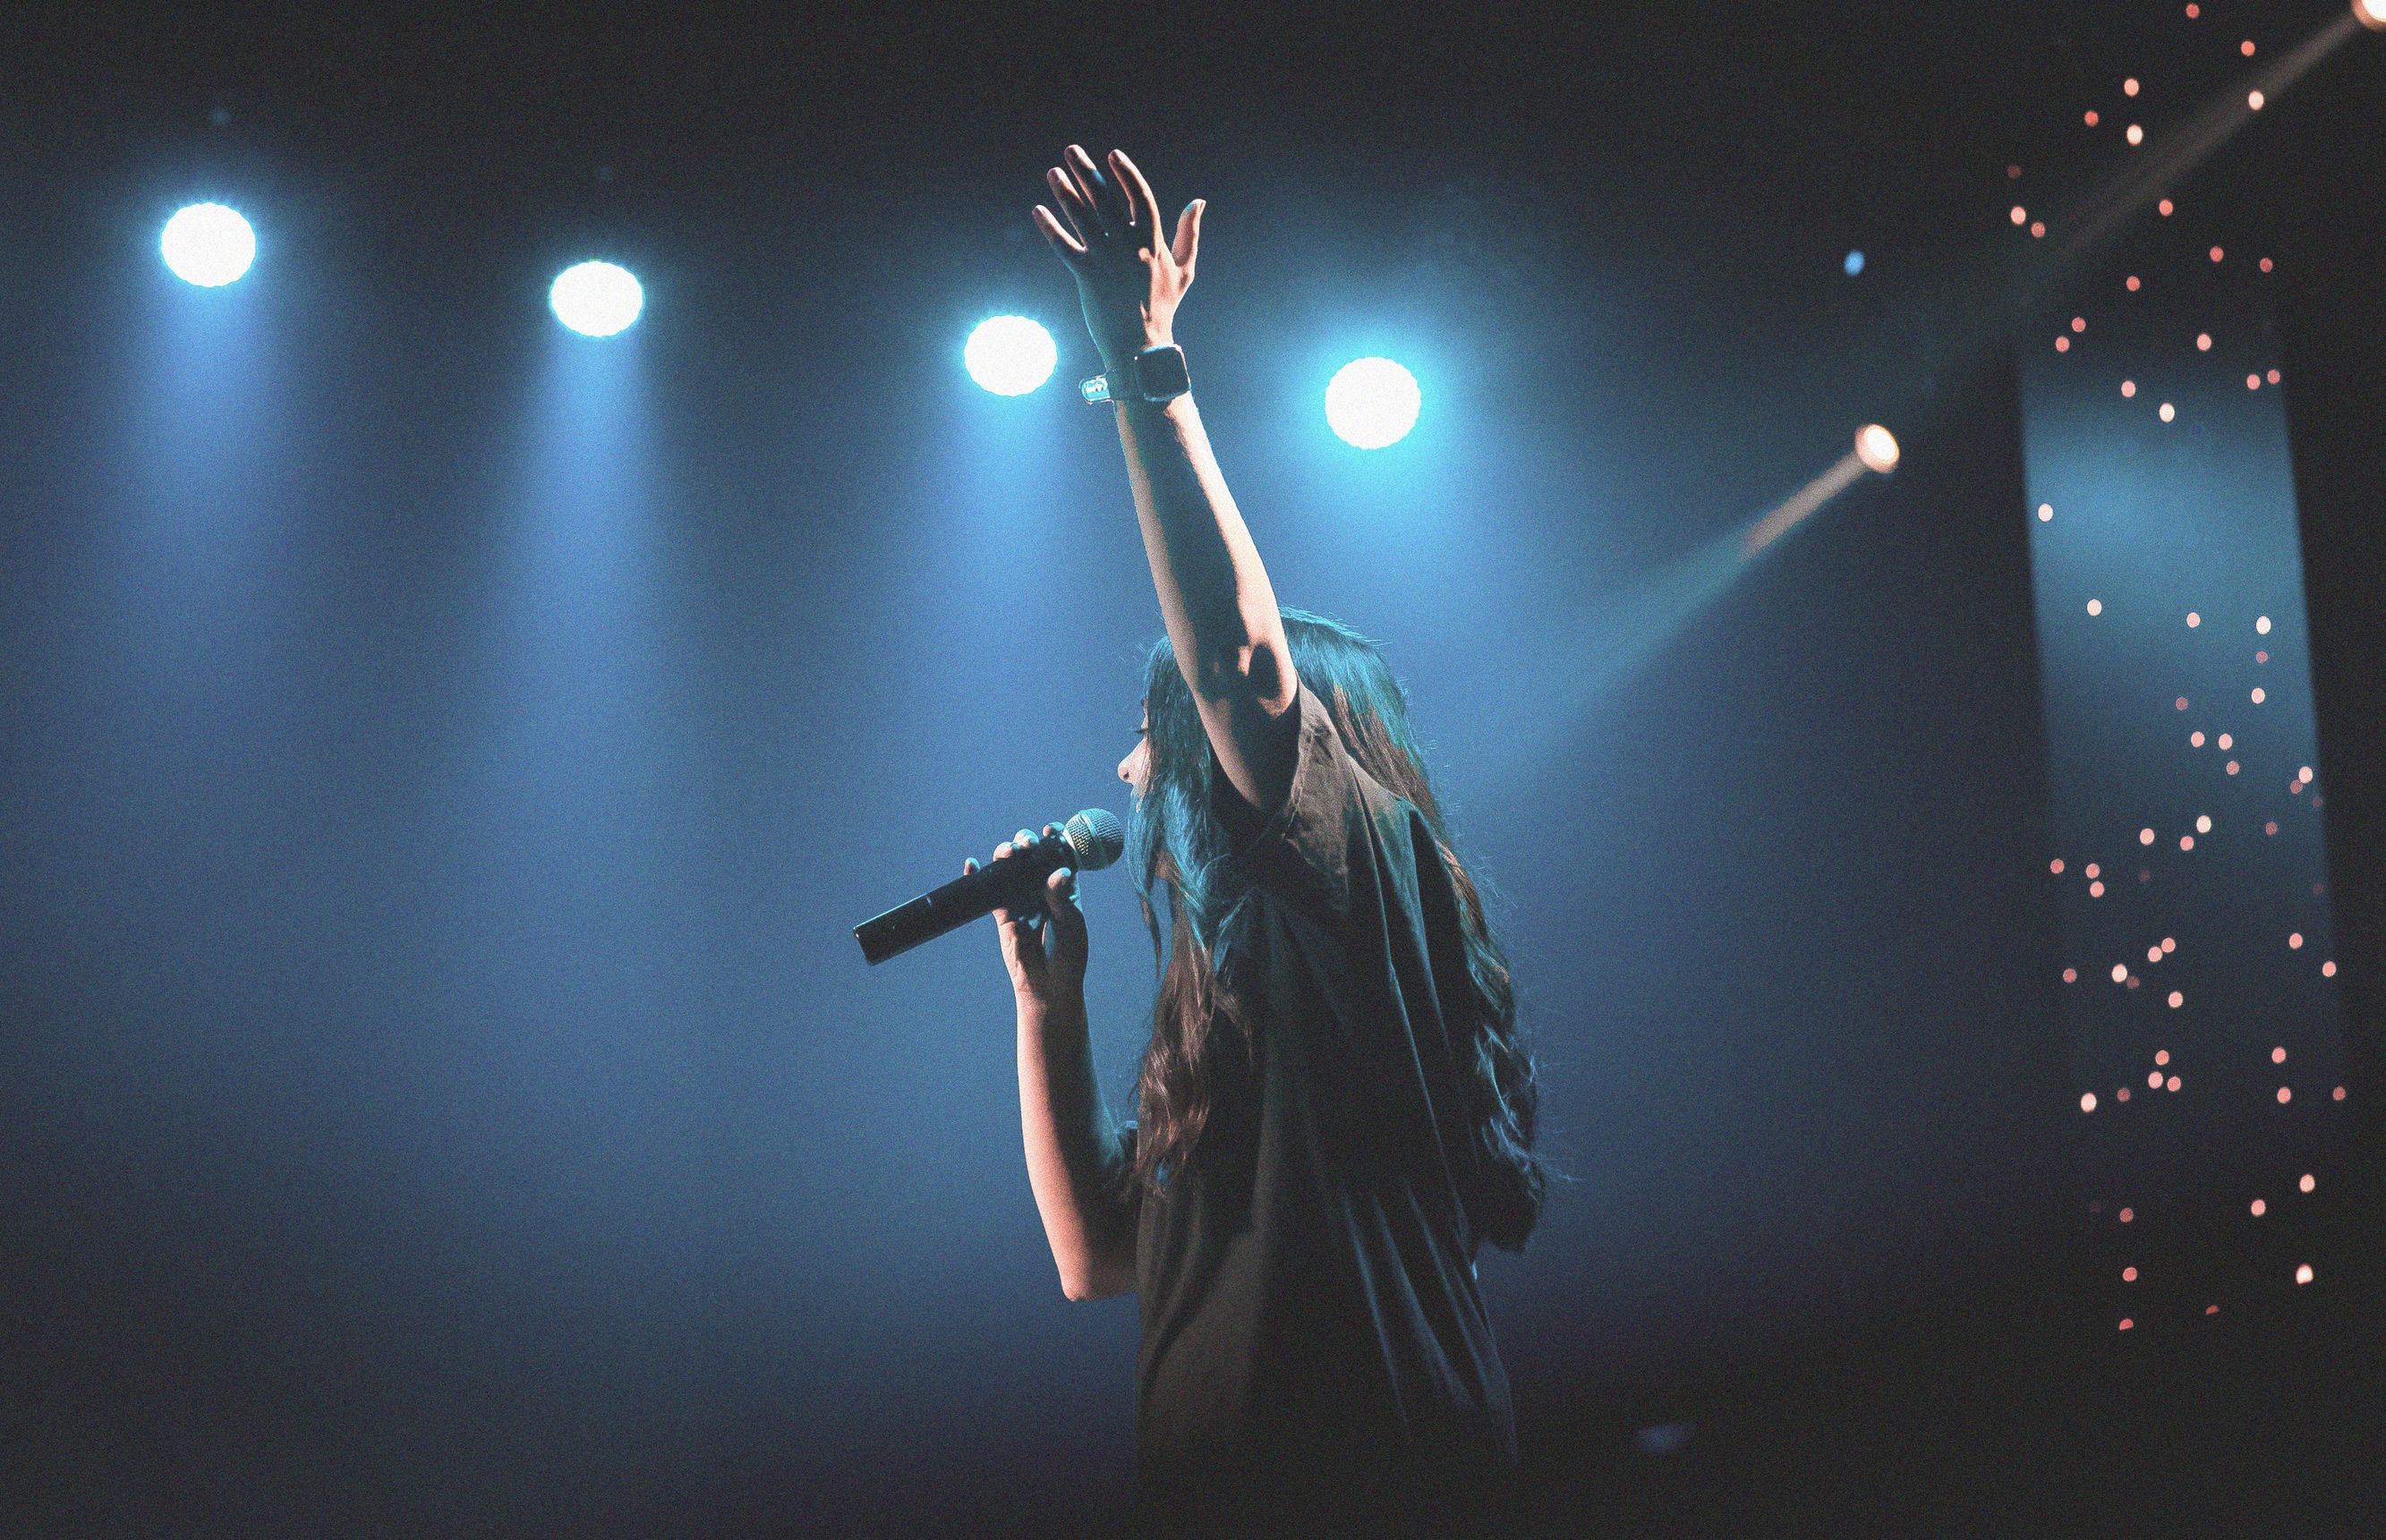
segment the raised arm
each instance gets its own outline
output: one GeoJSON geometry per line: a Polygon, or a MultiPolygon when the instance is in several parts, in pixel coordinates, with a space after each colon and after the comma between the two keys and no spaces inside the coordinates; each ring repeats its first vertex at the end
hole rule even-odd
{"type": "MultiPolygon", "coordinates": [[[[1190,393],[1160,404],[1121,398],[1114,407],[1147,556],[1172,645],[1224,774],[1244,801],[1265,815],[1281,807],[1289,786],[1297,750],[1294,705],[1299,686],[1272,584],[1210,446],[1190,393]]],[[[1178,219],[1173,244],[1161,239],[1161,217],[1147,181],[1123,151],[1111,151],[1107,170],[1075,144],[1046,177],[1061,214],[1038,205],[1034,213],[1039,228],[1077,280],[1086,320],[1111,381],[1126,379],[1130,357],[1144,347],[1172,344],[1175,308],[1193,278],[1204,203],[1189,204],[1178,219]]]]}

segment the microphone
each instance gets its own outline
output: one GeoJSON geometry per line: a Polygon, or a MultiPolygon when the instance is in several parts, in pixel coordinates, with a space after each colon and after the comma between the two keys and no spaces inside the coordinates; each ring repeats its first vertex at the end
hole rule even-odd
{"type": "Polygon", "coordinates": [[[868,963],[874,965],[1000,908],[1021,908],[1032,902],[1040,906],[1043,881],[1062,865],[1083,872],[1114,865],[1124,852],[1124,835],[1119,820],[1105,809],[1088,808],[1071,818],[1058,835],[1039,838],[1002,860],[993,862],[853,928],[868,963]]]}

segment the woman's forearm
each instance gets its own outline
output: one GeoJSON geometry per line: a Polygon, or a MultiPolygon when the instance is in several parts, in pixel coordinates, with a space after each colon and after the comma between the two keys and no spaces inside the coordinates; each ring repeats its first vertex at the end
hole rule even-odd
{"type": "Polygon", "coordinates": [[[1188,393],[1162,405],[1123,400],[1115,407],[1129,478],[1162,615],[1181,666],[1209,672],[1233,667],[1253,644],[1266,640],[1273,622],[1280,629],[1272,584],[1212,450],[1192,396],[1188,393]]]}
{"type": "Polygon", "coordinates": [[[1124,1176],[1124,1142],[1100,1098],[1095,1079],[1087,1024],[1082,1010],[1043,1010],[1022,1001],[1018,1019],[1018,1060],[1023,1143],[1031,1185],[1066,1296],[1077,1301],[1129,1292],[1135,1288],[1135,1204],[1124,1176]]]}

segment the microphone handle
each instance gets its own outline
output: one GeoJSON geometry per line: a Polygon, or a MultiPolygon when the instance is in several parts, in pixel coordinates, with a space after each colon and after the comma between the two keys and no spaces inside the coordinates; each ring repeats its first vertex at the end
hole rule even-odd
{"type": "Polygon", "coordinates": [[[1064,839],[1058,835],[1039,839],[1004,860],[992,862],[854,928],[868,964],[873,965],[944,934],[998,908],[1019,907],[1031,899],[1040,902],[1041,883],[1050,872],[1073,861],[1074,854],[1064,839]]]}

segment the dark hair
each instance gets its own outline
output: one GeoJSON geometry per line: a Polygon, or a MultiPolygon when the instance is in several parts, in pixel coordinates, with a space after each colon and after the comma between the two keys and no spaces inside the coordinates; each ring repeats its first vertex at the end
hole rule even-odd
{"type": "MultiPolygon", "coordinates": [[[[1129,845],[1141,909],[1152,938],[1160,984],[1138,1083],[1139,1120],[1132,1178],[1155,1193],[1190,1157],[1210,1117],[1214,1058],[1221,1021],[1248,1047],[1250,1022],[1215,964],[1242,911],[1243,893],[1226,892],[1216,865],[1232,851],[1230,837],[1212,804],[1217,760],[1165,635],[1146,660],[1149,774],[1130,821],[1129,845]],[[1164,948],[1151,895],[1164,885],[1172,933],[1164,948]]],[[[1476,884],[1456,854],[1410,729],[1404,695],[1377,645],[1338,622],[1288,607],[1281,610],[1293,667],[1326,707],[1350,757],[1389,792],[1413,806],[1425,820],[1457,892],[1475,1008],[1472,1021],[1455,1021],[1476,1159],[1461,1175],[1476,1230],[1501,1248],[1520,1251],[1540,1215],[1547,1179],[1533,1151],[1538,1105],[1537,1065],[1518,1033],[1514,993],[1504,954],[1488,924],[1476,884]]]]}

